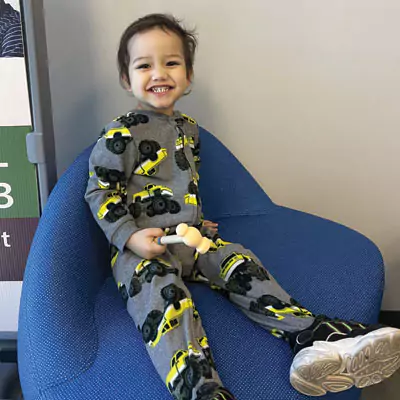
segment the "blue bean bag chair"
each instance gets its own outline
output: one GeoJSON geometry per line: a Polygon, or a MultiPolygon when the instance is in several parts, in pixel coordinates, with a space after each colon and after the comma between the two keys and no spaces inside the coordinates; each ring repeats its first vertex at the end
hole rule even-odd
{"type": "MultiPolygon", "coordinates": [[[[92,148],[87,148],[59,180],[50,197],[40,221],[31,249],[25,272],[21,298],[18,339],[18,363],[23,392],[25,400],[116,400],[120,399],[165,400],[172,398],[150,361],[140,334],[128,314],[111,275],[107,242],[84,200],[88,171],[88,159],[92,148]]],[[[355,231],[325,219],[274,204],[234,156],[210,133],[200,128],[202,147],[201,190],[206,218],[220,223],[220,234],[227,240],[241,243],[255,252],[267,268],[290,294],[313,312],[371,323],[377,322],[383,292],[384,268],[380,252],[370,240],[355,231]]],[[[288,344],[276,338],[247,318],[224,297],[201,284],[188,284],[202,318],[221,378],[226,386],[241,400],[297,400],[309,398],[292,389],[289,380],[289,370],[293,357],[288,344]]],[[[354,388],[348,391],[326,395],[326,399],[354,400],[360,398],[360,390],[354,388]]]]}

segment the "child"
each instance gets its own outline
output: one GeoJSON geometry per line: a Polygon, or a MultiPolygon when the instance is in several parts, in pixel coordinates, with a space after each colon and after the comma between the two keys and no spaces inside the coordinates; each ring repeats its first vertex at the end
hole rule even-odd
{"type": "Polygon", "coordinates": [[[300,392],[313,396],[347,389],[353,386],[362,387],[376,383],[389,376],[399,367],[400,330],[379,326],[370,326],[314,315],[291,298],[265,269],[254,254],[240,245],[223,241],[217,234],[217,225],[209,221],[203,221],[198,187],[199,149],[198,125],[193,119],[175,110],[174,105],[188,90],[193,78],[193,64],[196,42],[194,35],[182,28],[174,17],[154,13],[138,20],[128,27],[121,38],[118,56],[120,79],[125,88],[136,97],[138,104],[135,110],[117,118],[104,129],[90,157],[90,176],[85,197],[97,221],[112,245],[111,259],[113,274],[128,311],[140,331],[149,354],[159,374],[175,399],[220,400],[234,399],[234,395],[225,388],[218,375],[201,321],[184,280],[201,280],[223,293],[250,318],[290,344],[295,354],[290,373],[291,384],[300,392]],[[156,243],[155,238],[174,232],[177,225],[182,222],[201,228],[213,241],[210,251],[202,256],[182,244],[164,246],[156,243]]]}

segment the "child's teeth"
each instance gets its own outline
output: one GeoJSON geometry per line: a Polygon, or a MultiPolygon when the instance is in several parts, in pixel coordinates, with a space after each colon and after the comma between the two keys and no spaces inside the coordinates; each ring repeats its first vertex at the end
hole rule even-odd
{"type": "Polygon", "coordinates": [[[153,88],[153,91],[158,93],[161,92],[166,92],[168,89],[168,87],[156,87],[158,88],[153,88]]]}

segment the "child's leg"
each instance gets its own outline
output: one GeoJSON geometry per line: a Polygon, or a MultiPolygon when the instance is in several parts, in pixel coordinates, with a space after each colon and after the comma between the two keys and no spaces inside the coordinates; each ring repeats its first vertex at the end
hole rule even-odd
{"type": "MultiPolygon", "coordinates": [[[[201,399],[208,400],[215,393],[222,392],[230,393],[223,388],[220,379],[215,369],[211,353],[199,315],[194,305],[189,292],[182,280],[182,266],[178,259],[168,251],[161,257],[151,260],[143,260],[128,250],[117,256],[113,270],[114,277],[118,285],[120,293],[126,302],[127,309],[141,333],[152,362],[172,395],[178,400],[200,399],[201,392],[205,394],[201,399]]],[[[225,398],[232,400],[234,396],[225,398]]]]}
{"type": "Polygon", "coordinates": [[[274,334],[288,340],[295,354],[290,371],[290,381],[298,391],[311,396],[320,396],[328,391],[337,392],[351,388],[352,386],[363,387],[378,383],[390,376],[400,367],[400,330],[380,325],[368,326],[352,321],[346,321],[320,316],[315,317],[290,297],[265,270],[255,255],[238,244],[228,244],[220,239],[216,239],[212,251],[204,255],[198,257],[196,269],[209,280],[212,287],[222,290],[244,313],[274,334]]]}
{"type": "Polygon", "coordinates": [[[266,270],[255,255],[249,250],[238,244],[233,244],[217,239],[216,244],[208,253],[199,256],[194,270],[199,272],[210,281],[211,287],[225,291],[227,297],[249,317],[276,336],[287,339],[290,333],[303,330],[311,326],[314,321],[314,316],[291,297],[266,270]]]}

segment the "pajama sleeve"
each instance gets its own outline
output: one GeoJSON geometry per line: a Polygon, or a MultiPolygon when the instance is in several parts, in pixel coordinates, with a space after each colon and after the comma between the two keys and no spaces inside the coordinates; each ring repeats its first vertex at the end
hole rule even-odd
{"type": "Polygon", "coordinates": [[[139,230],[128,208],[127,201],[127,184],[132,174],[135,164],[138,159],[138,151],[133,138],[129,130],[118,122],[113,122],[106,127],[94,147],[89,160],[89,177],[85,197],[95,219],[105,234],[108,240],[122,252],[127,241],[132,234],[139,230]]]}

